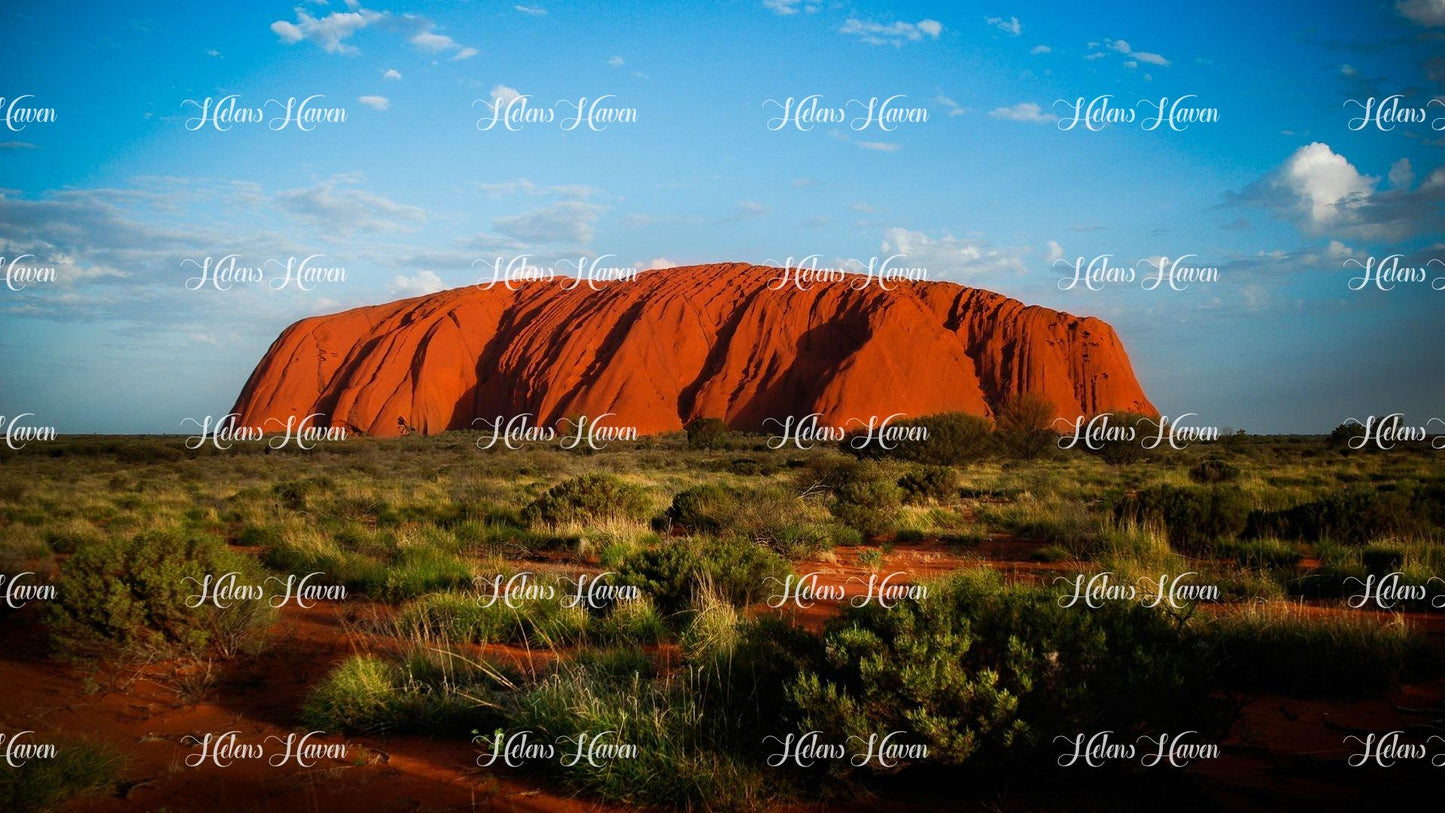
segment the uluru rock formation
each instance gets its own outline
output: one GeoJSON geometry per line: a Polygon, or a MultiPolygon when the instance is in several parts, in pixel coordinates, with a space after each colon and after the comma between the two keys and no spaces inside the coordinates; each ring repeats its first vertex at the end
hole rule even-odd
{"type": "Polygon", "coordinates": [[[1036,391],[1050,400],[1061,418],[1123,410],[1155,415],[1112,328],[1103,321],[1024,304],[999,294],[946,282],[889,281],[888,290],[864,279],[779,285],[780,269],[740,264],[718,264],[653,271],[595,286],[559,279],[459,289],[297,321],[280,335],[249,378],[234,408],[243,427],[317,413],[352,432],[388,437],[409,429],[427,434],[472,427],[474,420],[531,413],[536,424],[550,424],[569,416],[615,413],[610,424],[635,427],[641,435],[677,430],[696,417],[720,417],[735,429],[762,429],[766,419],[821,413],[825,425],[843,426],[850,419],[960,411],[988,417],[1011,394],[1036,391]]]}

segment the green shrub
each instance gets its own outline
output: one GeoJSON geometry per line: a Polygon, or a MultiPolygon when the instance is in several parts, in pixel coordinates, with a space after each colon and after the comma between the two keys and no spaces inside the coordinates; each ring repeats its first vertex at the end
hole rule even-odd
{"type": "Polygon", "coordinates": [[[643,646],[658,644],[666,635],[666,626],[654,603],[645,596],[634,600],[617,602],[606,614],[593,619],[589,627],[589,639],[610,643],[643,646]]]}
{"type": "Polygon", "coordinates": [[[707,484],[686,489],[674,496],[671,505],[663,514],[667,521],[689,533],[713,533],[721,529],[728,516],[736,510],[739,496],[737,490],[715,485],[707,484]]]}
{"type": "Polygon", "coordinates": [[[373,582],[367,585],[367,592],[381,599],[391,601],[422,595],[433,591],[455,588],[470,584],[473,577],[471,567],[455,554],[431,546],[417,545],[400,549],[389,564],[381,571],[383,578],[379,585],[373,582]]]}
{"type": "Polygon", "coordinates": [[[491,736],[523,730],[535,731],[534,739],[549,741],[566,738],[558,750],[575,752],[577,739],[615,732],[601,743],[635,746],[635,754],[625,758],[599,760],[595,766],[585,759],[567,768],[552,760],[543,765],[572,790],[595,795],[606,801],[631,805],[718,809],[759,809],[774,792],[776,780],[732,750],[721,748],[709,733],[715,713],[704,675],[692,670],[653,681],[637,673],[628,678],[578,665],[567,665],[510,700],[506,705],[507,726],[491,736]]]}
{"type": "Polygon", "coordinates": [[[794,493],[773,486],[745,490],[709,485],[688,488],[675,496],[671,505],[654,525],[659,530],[671,525],[692,533],[706,533],[730,535],[769,546],[790,558],[799,558],[832,546],[827,528],[808,519],[808,506],[794,493]]]}
{"type": "Polygon", "coordinates": [[[306,722],[323,730],[357,732],[381,731],[389,727],[395,717],[403,680],[402,669],[375,656],[353,656],[342,663],[313,691],[303,710],[303,716],[306,722]]]}
{"type": "Polygon", "coordinates": [[[964,413],[955,412],[936,414],[893,423],[889,426],[898,428],[919,427],[927,431],[925,440],[900,440],[890,449],[884,449],[872,442],[860,449],[854,444],[852,434],[840,443],[840,450],[862,457],[886,457],[927,464],[951,466],[965,465],[983,459],[993,451],[992,427],[987,419],[964,413]]]}
{"type": "Polygon", "coordinates": [[[959,481],[957,472],[953,468],[942,466],[920,466],[912,469],[897,482],[905,494],[904,501],[915,504],[933,501],[943,502],[958,497],[959,481]]]}
{"type": "Polygon", "coordinates": [[[997,444],[1005,454],[1014,459],[1023,460],[1034,460],[1055,450],[1059,435],[1054,429],[1055,412],[1053,403],[1038,393],[1025,392],[1010,397],[999,406],[996,417],[995,432],[997,444]]]}
{"type": "Polygon", "coordinates": [[[685,427],[687,438],[687,444],[689,448],[710,450],[726,447],[729,436],[729,430],[723,419],[707,417],[699,417],[688,423],[685,427]]]}
{"type": "Polygon", "coordinates": [[[86,521],[75,520],[44,530],[44,541],[51,551],[61,554],[74,553],[81,548],[104,543],[108,537],[98,528],[86,521]]]}
{"type": "Polygon", "coordinates": [[[1031,760],[1061,732],[1109,730],[1166,730],[1182,722],[1200,730],[1213,718],[1207,680],[1195,646],[1163,614],[1122,602],[1087,611],[1060,607],[1052,590],[1003,584],[995,575],[960,576],[934,585],[924,601],[904,601],[887,610],[874,604],[850,608],[827,625],[824,640],[826,656],[816,672],[801,675],[787,689],[802,729],[824,731],[829,742],[899,730],[928,745],[928,761],[936,765],[961,765],[982,754],[1031,760]]]}
{"type": "Polygon", "coordinates": [[[894,528],[902,501],[903,491],[897,484],[886,479],[878,468],[872,465],[863,465],[852,470],[852,475],[832,489],[834,498],[829,509],[839,521],[858,530],[868,537],[886,533],[894,528]]]}
{"type": "Polygon", "coordinates": [[[50,604],[49,627],[53,642],[65,655],[90,658],[110,654],[207,654],[228,657],[257,647],[276,614],[265,599],[235,601],[225,608],[208,601],[194,607],[188,606],[207,576],[217,578],[235,571],[241,584],[264,585],[264,574],[251,558],[231,552],[218,543],[154,533],[82,548],[62,565],[57,583],[57,600],[50,604]]]}
{"type": "Polygon", "coordinates": [[[1220,458],[1209,458],[1191,467],[1188,473],[1190,479],[1197,483],[1206,484],[1212,484],[1237,481],[1242,474],[1238,467],[1220,458]]]}
{"type": "Polygon", "coordinates": [[[1377,537],[1422,535],[1428,528],[1424,514],[1429,510],[1411,492],[1397,488],[1364,489],[1358,487],[1279,511],[1255,511],[1249,515],[1245,535],[1251,537],[1267,537],[1315,541],[1327,538],[1350,544],[1364,544],[1377,537]]]}
{"type": "Polygon", "coordinates": [[[1143,525],[1163,522],[1172,546],[1188,553],[1206,552],[1216,540],[1237,538],[1245,528],[1250,509],[1242,490],[1232,487],[1179,487],[1162,484],[1146,488],[1124,498],[1117,504],[1115,515],[1119,521],[1143,525]]]}
{"type": "Polygon", "coordinates": [[[630,522],[647,519],[650,501],[644,489],[607,474],[589,474],[567,480],[554,486],[523,509],[523,518],[529,523],[555,526],[570,524],[588,525],[611,522],[630,522]]]}
{"type": "Polygon", "coordinates": [[[688,607],[700,585],[709,585],[735,604],[743,605],[758,599],[773,588],[769,578],[781,580],[787,576],[787,563],[775,552],[750,542],[734,539],[678,541],[639,551],[627,557],[619,571],[619,582],[635,585],[651,596],[659,609],[666,613],[680,612],[688,607]]]}
{"type": "Polygon", "coordinates": [[[1278,540],[1268,539],[1257,540],[1231,540],[1221,541],[1215,549],[1220,556],[1235,558],[1242,567],[1264,569],[1293,568],[1304,558],[1297,548],[1278,540]]]}
{"type": "Polygon", "coordinates": [[[1372,544],[1360,550],[1360,561],[1367,573],[1380,576],[1399,571],[1403,565],[1405,553],[1402,548],[1390,545],[1372,544]]]}

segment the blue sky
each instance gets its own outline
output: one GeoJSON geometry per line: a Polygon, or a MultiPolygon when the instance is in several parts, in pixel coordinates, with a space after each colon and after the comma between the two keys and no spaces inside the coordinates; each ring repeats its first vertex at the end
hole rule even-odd
{"type": "Polygon", "coordinates": [[[1419,284],[1351,291],[1346,261],[1401,254],[1414,266],[1445,255],[1445,134],[1426,122],[1351,129],[1355,101],[1398,95],[1416,109],[1445,94],[1445,0],[1274,3],[1248,11],[1197,3],[1112,4],[831,2],[633,3],[165,3],[95,4],[19,1],[0,11],[9,42],[23,44],[0,78],[5,105],[55,110],[55,120],[0,129],[0,256],[55,269],[55,278],[0,293],[0,415],[29,412],[63,432],[179,432],[183,418],[223,414],[272,339],[295,318],[476,282],[474,261],[529,252],[539,263],[604,254],[629,267],[820,256],[829,262],[901,254],[939,278],[1110,321],[1122,335],[1142,384],[1161,411],[1252,431],[1323,432],[1348,417],[1395,410],[1422,421],[1445,410],[1444,292],[1419,284]],[[1120,284],[1060,291],[1061,264],[1108,254],[1127,267],[1146,257],[1198,255],[1190,264],[1218,268],[1218,280],[1179,291],[1120,284]],[[777,100],[813,94],[829,106],[899,94],[929,117],[888,132],[836,125],[770,130],[777,100]],[[321,264],[346,268],[347,281],[273,291],[254,284],[187,290],[196,261],[231,254],[250,264],[321,254],[321,264]],[[1110,95],[1120,108],[1190,94],[1219,119],[1177,131],[1120,123],[1095,131],[1060,129],[1061,101],[1110,95]],[[478,130],[489,104],[520,93],[539,105],[606,94],[637,118],[596,131],[533,123],[516,131],[478,130]],[[305,132],[254,125],[190,129],[198,101],[233,94],[246,106],[320,94],[347,119],[305,132]]]}

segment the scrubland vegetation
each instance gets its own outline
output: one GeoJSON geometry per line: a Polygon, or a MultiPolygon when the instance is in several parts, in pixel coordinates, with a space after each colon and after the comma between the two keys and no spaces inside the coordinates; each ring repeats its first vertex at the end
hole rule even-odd
{"type": "MultiPolygon", "coordinates": [[[[638,749],[634,759],[531,768],[539,780],[598,800],[748,809],[779,801],[861,796],[892,774],[991,777],[1048,766],[1054,736],[1083,730],[1227,732],[1242,698],[1258,693],[1354,698],[1441,673],[1438,652],[1403,613],[1433,610],[1445,558],[1445,471],[1430,448],[1357,453],[1330,439],[1231,437],[1179,451],[1144,454],[1060,452],[1025,414],[990,426],[967,416],[929,417],[930,444],[866,456],[837,447],[768,449],[765,437],[728,432],[714,423],[585,454],[549,448],[480,452],[467,434],[347,441],[305,453],[269,452],[258,445],[194,452],[170,438],[71,438],[0,455],[0,570],[57,585],[57,599],[25,607],[48,630],[49,656],[78,668],[142,659],[222,668],[284,645],[272,633],[282,612],[261,602],[190,606],[196,579],[236,572],[244,584],[316,572],[348,592],[341,615],[353,646],[295,709],[295,726],[369,737],[421,734],[455,739],[459,753],[483,752],[494,732],[530,729],[558,739],[609,730],[638,749]],[[814,618],[768,602],[787,576],[820,569],[877,573],[907,549],[940,566],[908,577],[929,592],[891,607],[839,605],[814,618]],[[899,730],[929,758],[884,766],[769,767],[767,738],[814,730],[835,741],[899,730]],[[1117,600],[1093,609],[1062,604],[1073,579],[1106,572],[1122,584],[1180,574],[1220,589],[1217,600],[1151,607],[1117,600]],[[584,573],[637,591],[595,606],[479,600],[489,586],[523,573],[565,597],[584,573]],[[1394,573],[1426,590],[1387,609],[1348,606],[1360,583],[1394,573]]],[[[34,783],[43,805],[111,783],[122,765],[112,752],[78,744],[67,760],[6,776],[0,801],[34,783]]]]}

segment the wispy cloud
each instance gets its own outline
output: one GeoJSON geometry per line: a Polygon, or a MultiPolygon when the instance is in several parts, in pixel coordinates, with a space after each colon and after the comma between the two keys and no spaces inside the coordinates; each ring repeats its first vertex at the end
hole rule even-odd
{"type": "Polygon", "coordinates": [[[357,5],[349,11],[338,11],[319,18],[311,15],[303,8],[296,8],[296,21],[276,20],[269,28],[283,44],[291,45],[304,41],[313,43],[328,53],[350,55],[360,54],[359,48],[347,41],[363,30],[373,28],[397,33],[418,49],[431,54],[451,53],[454,60],[466,59],[479,53],[477,49],[463,45],[447,35],[436,32],[436,24],[421,15],[409,14],[395,15],[389,12],[369,10],[357,5]]]}
{"type": "Polygon", "coordinates": [[[1044,112],[1037,103],[1020,103],[1009,107],[1001,107],[995,109],[988,114],[992,118],[1021,122],[1036,123],[1047,123],[1055,121],[1057,117],[1053,114],[1044,112]]]}
{"type": "Polygon", "coordinates": [[[984,20],[988,25],[998,29],[1012,36],[1020,36],[1023,27],[1017,17],[1004,18],[1000,17],[989,17],[984,20]]]}
{"type": "Polygon", "coordinates": [[[916,23],[898,22],[886,24],[849,18],[839,30],[841,34],[857,37],[868,44],[901,46],[906,43],[938,38],[943,30],[942,24],[936,20],[925,19],[916,23]]]}
{"type": "Polygon", "coordinates": [[[740,200],[735,205],[731,214],[723,219],[724,222],[741,222],[759,219],[772,213],[771,209],[758,202],[750,200],[740,200]]]}
{"type": "Polygon", "coordinates": [[[788,16],[797,14],[801,11],[809,14],[816,13],[821,5],[820,0],[763,0],[764,7],[781,16],[788,16]]]}

